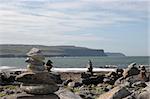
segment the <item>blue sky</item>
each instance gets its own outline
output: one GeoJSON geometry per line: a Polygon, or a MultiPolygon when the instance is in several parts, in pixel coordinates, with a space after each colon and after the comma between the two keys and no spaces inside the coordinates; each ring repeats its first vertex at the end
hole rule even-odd
{"type": "Polygon", "coordinates": [[[148,10],[149,0],[0,0],[0,44],[31,44],[50,45],[48,46],[55,45],[73,45],[91,48],[103,49],[107,52],[121,52],[127,55],[132,56],[141,56],[150,55],[150,46],[148,46],[150,42],[149,38],[150,36],[149,27],[148,22],[149,24],[149,12],[148,10]]]}

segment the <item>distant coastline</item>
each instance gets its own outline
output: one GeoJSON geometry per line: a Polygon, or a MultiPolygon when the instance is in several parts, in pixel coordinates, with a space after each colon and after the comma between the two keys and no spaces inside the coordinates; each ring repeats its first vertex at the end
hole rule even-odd
{"type": "Polygon", "coordinates": [[[102,49],[92,49],[84,47],[70,46],[52,46],[36,45],[29,45],[13,44],[0,44],[0,56],[1,58],[5,58],[5,57],[7,58],[11,57],[9,58],[16,57],[27,57],[26,54],[28,51],[29,50],[34,47],[37,48],[41,49],[42,50],[45,57],[74,57],[91,56],[126,56],[122,53],[118,53],[104,52],[104,50],[102,49]]]}

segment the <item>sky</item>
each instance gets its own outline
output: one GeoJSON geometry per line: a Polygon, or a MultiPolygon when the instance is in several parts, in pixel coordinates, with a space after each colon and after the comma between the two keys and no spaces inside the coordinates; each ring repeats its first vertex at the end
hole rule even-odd
{"type": "Polygon", "coordinates": [[[0,0],[0,44],[33,44],[53,46],[58,45],[72,45],[91,48],[94,49],[104,49],[105,52],[121,52],[128,56],[150,56],[150,34],[149,29],[150,31],[149,22],[149,8],[150,4],[149,0],[0,0]]]}

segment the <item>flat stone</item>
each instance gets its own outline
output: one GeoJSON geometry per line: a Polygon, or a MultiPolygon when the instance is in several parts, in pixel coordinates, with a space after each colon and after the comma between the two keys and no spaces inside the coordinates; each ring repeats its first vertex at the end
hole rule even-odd
{"type": "Polygon", "coordinates": [[[51,85],[55,84],[54,80],[53,79],[53,75],[49,74],[51,73],[45,72],[35,72],[37,73],[33,72],[26,72],[28,73],[24,73],[17,76],[16,79],[18,82],[22,82],[26,84],[53,84],[51,85]]]}
{"type": "Polygon", "coordinates": [[[50,84],[52,85],[44,84],[22,84],[20,88],[25,92],[31,94],[37,94],[41,95],[48,94],[56,92],[59,88],[55,83],[55,85],[53,84],[54,85],[50,84]]]}

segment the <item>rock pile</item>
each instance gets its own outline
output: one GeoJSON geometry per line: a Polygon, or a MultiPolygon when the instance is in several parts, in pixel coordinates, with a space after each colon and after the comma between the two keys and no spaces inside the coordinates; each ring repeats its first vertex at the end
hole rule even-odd
{"type": "Polygon", "coordinates": [[[16,77],[16,79],[18,82],[22,82],[21,86],[20,87],[21,89],[27,93],[32,94],[46,94],[53,93],[59,89],[59,88],[53,79],[52,73],[51,75],[49,72],[45,71],[44,66],[44,59],[45,59],[43,55],[42,54],[41,50],[37,49],[38,48],[34,48],[30,50],[27,54],[29,58],[27,58],[26,62],[28,63],[27,68],[27,72],[21,74],[16,77]]]}
{"type": "Polygon", "coordinates": [[[135,63],[133,63],[129,65],[128,68],[125,69],[122,73],[123,74],[118,73],[121,75],[123,75],[118,77],[117,78],[118,74],[115,72],[107,74],[107,76],[105,76],[110,78],[108,79],[112,79],[112,77],[117,77],[114,84],[114,88],[107,92],[101,95],[100,95],[98,99],[107,99],[105,98],[110,99],[150,99],[148,88],[149,90],[150,88],[147,84],[149,82],[147,78],[148,78],[146,74],[147,73],[145,67],[143,66],[141,66],[138,68],[135,63]]]}

